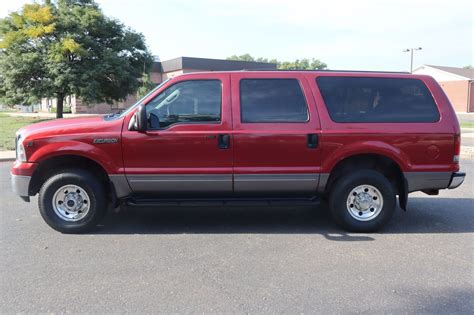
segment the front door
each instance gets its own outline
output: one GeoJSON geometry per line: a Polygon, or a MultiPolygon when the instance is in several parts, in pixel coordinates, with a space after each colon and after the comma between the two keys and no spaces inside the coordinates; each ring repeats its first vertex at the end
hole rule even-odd
{"type": "Polygon", "coordinates": [[[315,104],[308,83],[302,74],[294,73],[279,73],[277,78],[273,72],[257,73],[233,73],[231,79],[232,84],[234,164],[234,193],[239,194],[264,194],[281,196],[290,195],[303,195],[312,196],[316,194],[319,178],[321,160],[320,133],[320,125],[315,104]]]}
{"type": "Polygon", "coordinates": [[[232,123],[231,119],[229,74],[193,74],[193,75],[177,77],[169,82],[159,90],[153,98],[147,100],[146,108],[147,114],[154,122],[155,128],[151,128],[145,133],[127,130],[129,118],[125,120],[122,137],[124,167],[128,181],[133,192],[166,195],[179,195],[232,194],[232,176],[233,148],[231,142],[232,123]]]}

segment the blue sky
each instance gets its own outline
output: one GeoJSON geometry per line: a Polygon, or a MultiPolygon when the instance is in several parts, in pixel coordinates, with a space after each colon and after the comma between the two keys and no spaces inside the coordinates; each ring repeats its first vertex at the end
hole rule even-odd
{"type": "MultiPolygon", "coordinates": [[[[422,46],[423,50],[415,52],[415,65],[426,64],[457,66],[474,65],[474,38],[473,23],[474,1],[468,0],[360,0],[350,1],[332,0],[326,1],[282,0],[196,0],[192,1],[180,0],[169,1],[151,0],[99,0],[98,2],[106,15],[114,17],[136,30],[143,33],[152,52],[163,60],[184,56],[216,58],[225,58],[231,55],[249,53],[254,56],[289,60],[315,57],[325,62],[333,69],[386,70],[409,70],[409,54],[401,52],[406,48],[422,46]]],[[[30,1],[18,0],[1,0],[0,13],[2,17],[30,1]]]]}

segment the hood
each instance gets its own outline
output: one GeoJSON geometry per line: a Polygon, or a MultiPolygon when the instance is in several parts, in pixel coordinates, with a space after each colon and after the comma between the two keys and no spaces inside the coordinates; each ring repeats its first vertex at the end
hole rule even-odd
{"type": "Polygon", "coordinates": [[[68,118],[54,119],[42,122],[35,123],[24,127],[18,130],[18,133],[22,134],[23,138],[26,138],[31,136],[36,137],[74,134],[85,133],[91,133],[104,131],[104,130],[111,126],[111,122],[105,120],[101,114],[96,116],[91,116],[75,118],[68,118]]]}

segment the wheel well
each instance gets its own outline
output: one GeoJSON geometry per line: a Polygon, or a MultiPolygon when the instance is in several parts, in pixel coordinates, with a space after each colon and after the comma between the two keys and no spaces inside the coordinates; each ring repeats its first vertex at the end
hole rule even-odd
{"type": "Polygon", "coordinates": [[[97,176],[104,186],[109,194],[111,187],[107,172],[105,170],[102,166],[93,160],[81,156],[73,155],[63,155],[61,156],[53,157],[40,162],[39,165],[33,174],[29,189],[29,194],[34,195],[39,192],[40,189],[47,179],[63,170],[70,169],[83,169],[97,176]]]}
{"type": "Polygon", "coordinates": [[[329,192],[331,190],[331,186],[343,175],[354,171],[354,170],[369,169],[377,171],[384,175],[392,184],[397,194],[400,194],[404,189],[404,179],[403,174],[398,164],[394,161],[386,156],[375,154],[359,154],[346,158],[335,165],[330,174],[326,187],[325,192],[329,192]]]}

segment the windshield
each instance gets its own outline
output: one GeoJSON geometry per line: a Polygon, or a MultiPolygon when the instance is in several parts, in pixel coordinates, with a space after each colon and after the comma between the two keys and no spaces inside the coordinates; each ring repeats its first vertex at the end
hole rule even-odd
{"type": "Polygon", "coordinates": [[[107,115],[103,116],[105,120],[109,120],[121,118],[125,116],[132,111],[139,105],[148,97],[151,95],[162,86],[170,80],[172,79],[170,78],[169,78],[158,85],[143,97],[134,104],[132,105],[127,109],[125,111],[107,115]]]}

